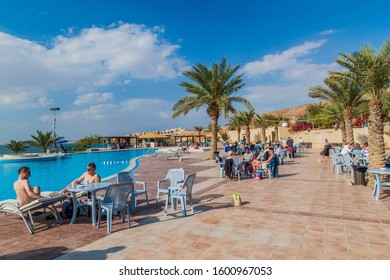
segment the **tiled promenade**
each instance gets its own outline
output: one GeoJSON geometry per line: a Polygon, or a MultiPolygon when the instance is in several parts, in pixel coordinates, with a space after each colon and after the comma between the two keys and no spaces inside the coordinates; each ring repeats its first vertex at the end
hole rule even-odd
{"type": "Polygon", "coordinates": [[[0,258],[27,258],[26,251],[31,254],[41,252],[41,258],[78,259],[306,259],[390,259],[390,199],[387,189],[378,202],[371,195],[371,188],[351,185],[349,175],[332,175],[330,159],[319,162],[318,150],[311,150],[296,159],[288,160],[288,164],[279,167],[280,178],[271,180],[267,179],[259,180],[249,179],[228,182],[219,178],[219,171],[214,161],[206,160],[207,153],[193,153],[186,155],[183,161],[147,158],[141,161],[141,166],[137,172],[140,180],[147,179],[151,180],[148,186],[150,191],[155,191],[157,178],[163,177],[169,167],[183,165],[187,173],[197,171],[197,178],[194,189],[195,211],[185,218],[181,218],[181,212],[175,212],[170,209],[168,216],[164,216],[161,205],[155,209],[154,201],[150,209],[143,208],[133,217],[132,228],[128,229],[116,218],[112,235],[106,235],[105,223],[98,229],[93,229],[86,218],[76,225],[62,225],[42,230],[32,236],[28,234],[21,220],[11,221],[9,217],[0,216],[0,258]],[[20,236],[31,245],[22,249],[15,238],[12,243],[2,236],[5,230],[20,236]],[[235,193],[240,194],[244,204],[239,207],[230,206],[231,196],[235,193]],[[31,244],[46,238],[46,244],[42,243],[38,249],[31,244]],[[8,230],[15,225],[18,229],[8,230]]]}

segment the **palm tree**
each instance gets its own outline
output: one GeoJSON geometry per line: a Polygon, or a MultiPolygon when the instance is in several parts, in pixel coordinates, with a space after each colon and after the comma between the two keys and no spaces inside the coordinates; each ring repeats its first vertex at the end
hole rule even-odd
{"type": "Polygon", "coordinates": [[[261,114],[263,115],[256,114],[253,121],[254,121],[255,126],[261,129],[262,139],[263,143],[266,143],[266,129],[270,126],[271,122],[272,116],[267,114],[261,114]]]}
{"type": "Polygon", "coordinates": [[[354,111],[358,106],[364,102],[362,98],[362,93],[361,88],[354,80],[345,78],[337,72],[332,72],[324,81],[326,87],[319,86],[311,87],[310,89],[309,96],[313,98],[318,98],[330,101],[331,104],[335,104],[340,105],[344,118],[346,133],[346,141],[349,143],[354,142],[353,128],[352,123],[354,111]]]}
{"type": "MultiPolygon", "coordinates": [[[[36,130],[37,135],[31,135],[31,138],[34,140],[27,141],[28,144],[34,147],[38,147],[41,149],[42,153],[46,153],[47,152],[47,148],[48,146],[53,144],[52,133],[48,131],[44,133],[42,131],[38,130],[36,130]]],[[[55,139],[57,142],[57,139],[61,139],[63,137],[59,137],[55,139]]]]}
{"type": "Polygon", "coordinates": [[[237,134],[237,142],[240,142],[240,137],[242,124],[238,114],[236,113],[231,117],[229,118],[228,127],[231,130],[236,130],[237,134]]]}
{"type": "Polygon", "coordinates": [[[246,143],[249,143],[250,141],[250,126],[252,123],[253,119],[256,114],[254,110],[255,109],[250,109],[248,112],[244,111],[239,112],[238,117],[240,120],[243,126],[245,126],[246,143]]]}
{"type": "Polygon", "coordinates": [[[229,139],[230,138],[229,135],[228,131],[222,131],[221,133],[220,131],[220,136],[223,142],[227,142],[229,139]]]}
{"type": "MultiPolygon", "coordinates": [[[[209,123],[207,127],[208,128],[205,128],[206,131],[211,132],[212,132],[212,123],[209,123]]],[[[222,131],[222,127],[218,124],[216,128],[217,134],[221,131],[222,131]]]]}
{"type": "Polygon", "coordinates": [[[201,142],[201,134],[204,128],[203,126],[194,126],[194,129],[198,132],[199,142],[200,144],[201,142]]]}
{"type": "Polygon", "coordinates": [[[183,86],[190,95],[182,98],[174,105],[172,117],[175,118],[181,115],[187,115],[193,108],[197,111],[202,107],[206,107],[207,113],[211,120],[212,143],[211,144],[210,159],[214,159],[217,148],[217,128],[219,118],[223,113],[227,119],[229,114],[236,111],[233,106],[233,102],[237,102],[242,103],[250,109],[252,108],[251,104],[245,99],[241,97],[232,96],[233,93],[238,91],[245,85],[242,79],[243,74],[235,75],[240,66],[231,66],[226,63],[225,57],[219,63],[215,63],[209,68],[203,64],[193,65],[191,70],[184,71],[183,74],[194,82],[181,82],[179,86],[183,86]]]}
{"type": "Polygon", "coordinates": [[[275,140],[278,141],[279,141],[279,128],[280,122],[281,122],[286,119],[281,115],[273,115],[271,120],[271,124],[274,126],[275,134],[275,140]]]}
{"type": "Polygon", "coordinates": [[[368,132],[369,136],[370,158],[370,168],[379,168],[384,166],[385,160],[385,155],[384,132],[382,111],[383,101],[387,94],[386,92],[390,84],[390,41],[386,41],[378,53],[370,46],[366,45],[361,48],[359,52],[348,54],[340,53],[337,63],[349,70],[343,74],[344,77],[353,78],[362,88],[364,96],[369,102],[369,109],[370,111],[368,132]]]}
{"type": "Polygon", "coordinates": [[[23,141],[19,141],[11,140],[10,143],[6,143],[5,147],[10,150],[16,154],[20,154],[18,153],[23,152],[30,146],[25,142],[23,141]]]}
{"type": "Polygon", "coordinates": [[[339,103],[331,103],[327,105],[326,105],[321,109],[321,113],[319,115],[320,117],[324,117],[329,116],[330,120],[332,120],[328,122],[335,122],[340,124],[340,128],[342,139],[342,143],[347,143],[346,130],[342,105],[339,103]]]}

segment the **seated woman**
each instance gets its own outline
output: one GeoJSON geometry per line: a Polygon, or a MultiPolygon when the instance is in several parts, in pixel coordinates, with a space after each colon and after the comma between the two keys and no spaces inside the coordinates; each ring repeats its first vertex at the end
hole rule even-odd
{"type": "Polygon", "coordinates": [[[253,160],[253,155],[254,154],[250,153],[250,148],[248,147],[245,148],[245,152],[242,156],[241,159],[242,161],[241,166],[243,169],[245,177],[246,176],[250,174],[250,173],[254,173],[252,167],[251,163],[253,160]]]}
{"type": "Polygon", "coordinates": [[[262,161],[261,161],[264,157],[264,153],[259,153],[259,155],[255,158],[253,159],[251,163],[252,167],[253,173],[256,173],[256,170],[262,166],[262,161]]]}

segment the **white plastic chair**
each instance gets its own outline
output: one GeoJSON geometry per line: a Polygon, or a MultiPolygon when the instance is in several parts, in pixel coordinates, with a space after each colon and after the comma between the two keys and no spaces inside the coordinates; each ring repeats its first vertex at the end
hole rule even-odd
{"type": "Polygon", "coordinates": [[[373,173],[374,181],[374,187],[373,191],[372,196],[376,196],[376,200],[379,200],[381,191],[381,188],[385,186],[385,187],[389,187],[390,186],[390,182],[382,182],[381,177],[381,175],[377,173],[373,173]]]}
{"type": "Polygon", "coordinates": [[[357,158],[361,157],[362,153],[362,150],[353,150],[352,152],[352,156],[353,158],[357,158]]]}
{"type": "Polygon", "coordinates": [[[345,172],[348,173],[346,174],[351,173],[351,177],[352,175],[353,177],[354,173],[352,166],[353,161],[352,157],[348,154],[344,154],[346,155],[343,155],[343,160],[342,167],[345,167],[345,172]]]}
{"type": "Polygon", "coordinates": [[[336,174],[338,175],[340,171],[342,166],[343,166],[343,162],[341,157],[339,157],[339,155],[335,153],[332,153],[330,157],[332,161],[333,167],[333,174],[336,170],[336,174]]]}
{"type": "Polygon", "coordinates": [[[133,182],[135,185],[139,185],[142,187],[138,188],[134,188],[134,192],[132,196],[131,205],[131,213],[135,213],[136,200],[138,195],[142,195],[144,194],[146,198],[147,206],[149,206],[148,194],[147,193],[146,182],[137,181],[135,177],[134,178],[134,174],[129,171],[123,171],[118,173],[117,174],[117,183],[133,182]]]}
{"type": "Polygon", "coordinates": [[[338,146],[335,146],[333,149],[333,150],[335,154],[339,154],[341,152],[342,148],[338,146]]]}
{"type": "Polygon", "coordinates": [[[134,186],[133,182],[128,182],[124,183],[113,184],[108,187],[104,197],[98,197],[98,205],[99,211],[97,227],[99,228],[101,219],[102,209],[105,209],[107,214],[107,233],[111,233],[112,227],[112,219],[113,211],[120,211],[122,218],[122,222],[125,222],[125,218],[124,213],[126,213],[128,224],[128,228],[130,228],[130,205],[128,202],[128,198],[134,191],[134,186]]]}
{"type": "Polygon", "coordinates": [[[240,181],[240,177],[242,176],[242,171],[243,173],[242,167],[240,163],[240,160],[238,158],[234,158],[233,161],[234,162],[233,167],[233,174],[237,176],[237,180],[240,181]]]}
{"type": "Polygon", "coordinates": [[[178,182],[182,182],[184,179],[185,174],[184,173],[184,169],[182,168],[178,168],[174,169],[169,169],[165,178],[157,181],[157,190],[156,203],[157,205],[160,193],[165,193],[169,194],[169,188],[167,187],[163,187],[162,183],[170,181],[170,186],[168,187],[174,188],[178,182]]]}
{"type": "MultiPolygon", "coordinates": [[[[182,209],[183,216],[186,217],[187,215],[187,202],[186,204],[187,198],[190,204],[191,211],[193,212],[192,195],[192,190],[196,175],[196,173],[186,176],[186,177],[183,183],[179,183],[176,187],[172,188],[169,189],[171,190],[170,197],[171,201],[171,205],[175,205],[174,200],[177,199],[180,201],[182,209]]],[[[169,198],[167,193],[167,197],[165,207],[165,215],[167,215],[168,206],[168,202],[169,198]]]]}
{"type": "Polygon", "coordinates": [[[224,174],[225,159],[227,158],[223,158],[221,162],[217,156],[215,159],[218,164],[220,168],[220,178],[222,178],[224,174]]]}

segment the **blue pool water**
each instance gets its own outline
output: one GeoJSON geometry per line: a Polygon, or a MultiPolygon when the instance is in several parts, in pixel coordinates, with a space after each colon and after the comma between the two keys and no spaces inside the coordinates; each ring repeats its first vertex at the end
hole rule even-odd
{"type": "Polygon", "coordinates": [[[75,179],[79,177],[82,173],[86,171],[86,167],[89,162],[95,162],[97,167],[96,172],[100,175],[102,179],[106,177],[117,173],[127,168],[130,160],[136,157],[151,153],[154,150],[148,149],[139,149],[135,150],[125,150],[101,152],[80,153],[74,154],[67,154],[59,159],[52,161],[13,163],[0,163],[0,200],[6,199],[15,198],[15,193],[13,187],[13,183],[18,177],[17,170],[24,165],[29,166],[31,170],[30,182],[32,186],[40,186],[42,191],[58,191],[62,189],[75,179]]]}

